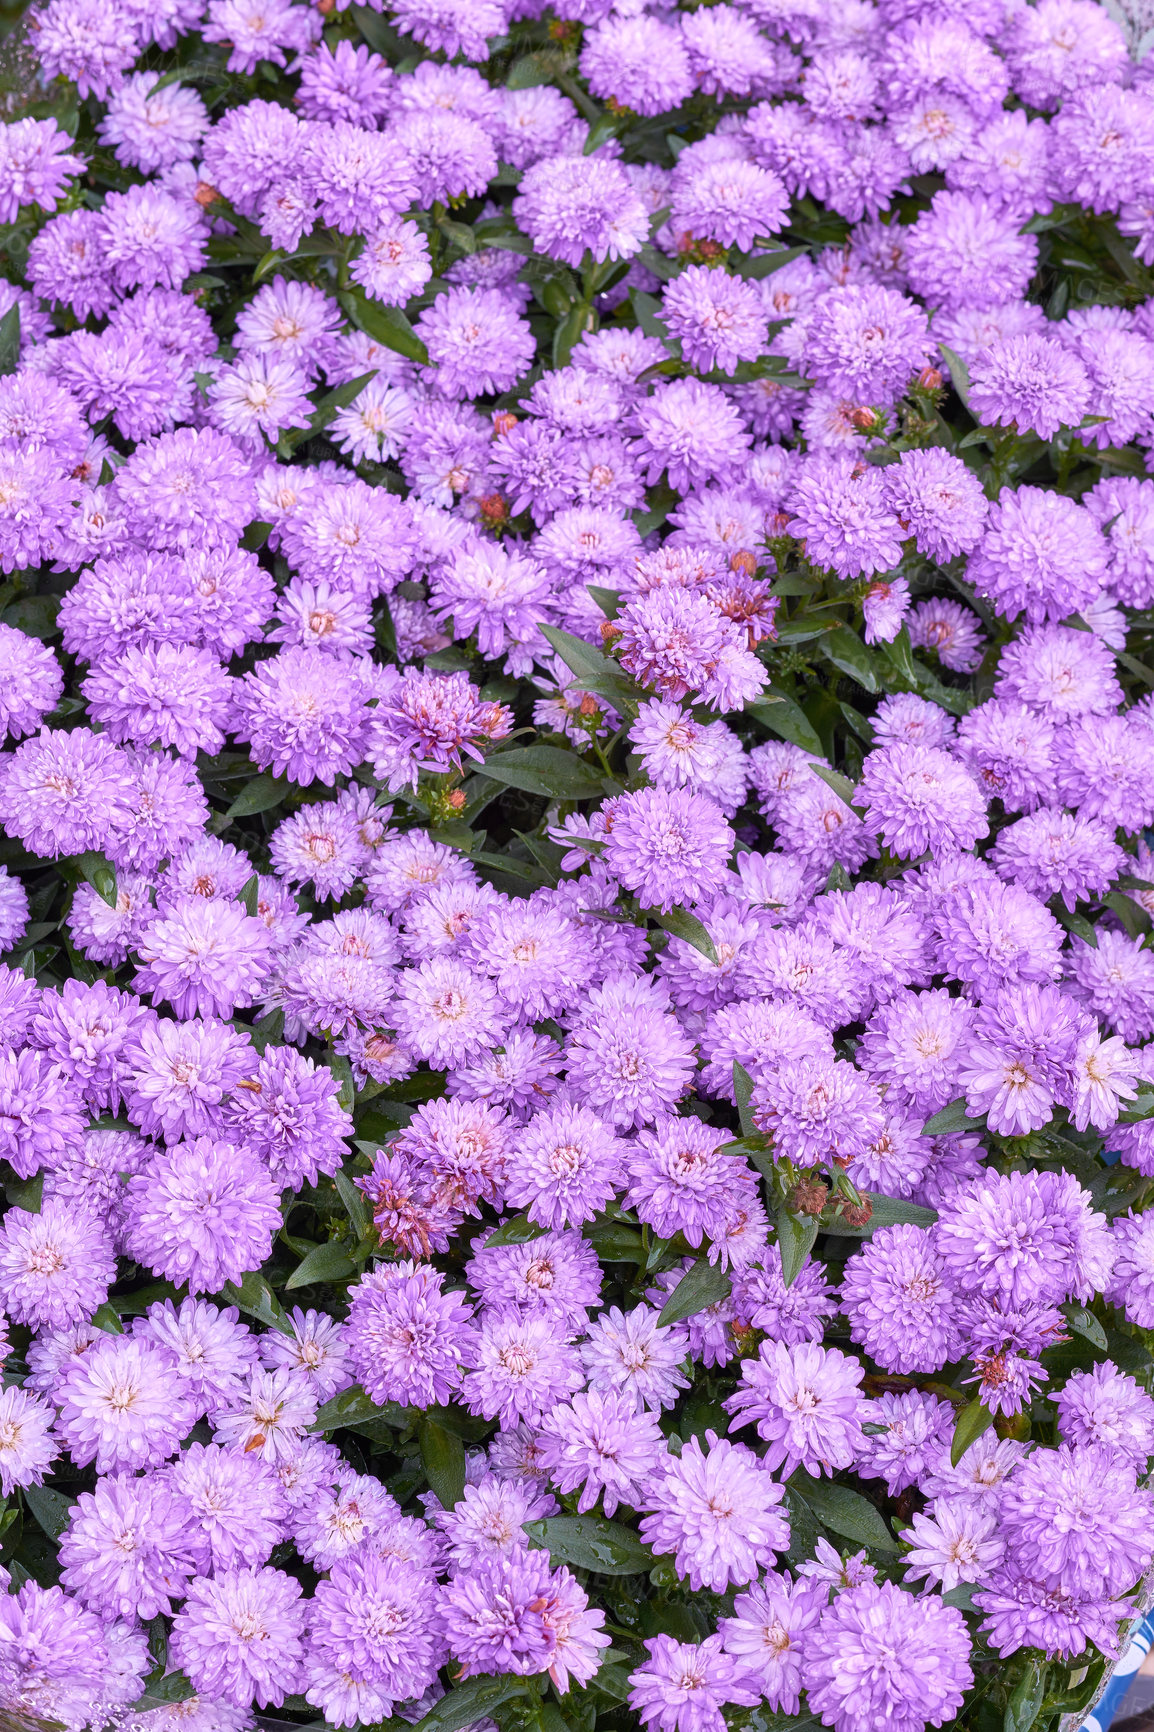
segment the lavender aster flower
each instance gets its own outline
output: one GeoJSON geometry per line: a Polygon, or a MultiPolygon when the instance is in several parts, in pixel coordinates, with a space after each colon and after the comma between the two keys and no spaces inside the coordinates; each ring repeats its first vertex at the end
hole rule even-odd
{"type": "Polygon", "coordinates": [[[612,1517],[619,1503],[643,1505],[650,1478],[661,1458],[663,1441],[655,1416],[637,1408],[631,1393],[610,1389],[603,1393],[593,1390],[573,1396],[571,1402],[553,1407],[541,1429],[541,1461],[555,1487],[564,1493],[579,1490],[578,1509],[583,1514],[594,1507],[603,1493],[605,1515],[612,1517]]]}
{"type": "Polygon", "coordinates": [[[115,1256],[102,1224],[86,1211],[77,1211],[63,1199],[49,1197],[36,1215],[11,1207],[0,1223],[0,1304],[11,1320],[37,1328],[61,1329],[88,1317],[105,1299],[115,1276],[115,1256]]]}
{"type": "Polygon", "coordinates": [[[226,1282],[239,1282],[247,1271],[258,1269],[271,1253],[273,1236],[280,1228],[279,1191],[257,1154],[243,1145],[200,1137],[157,1153],[142,1172],[129,1180],[127,1201],[132,1212],[127,1235],[132,1255],[157,1275],[188,1286],[190,1292],[217,1293],[226,1282]]]}
{"type": "Polygon", "coordinates": [[[197,1689],[245,1708],[254,1702],[262,1706],[279,1705],[294,1690],[300,1676],[304,1611],[298,1604],[302,1589],[294,1577],[268,1567],[232,1569],[209,1579],[201,1577],[191,1583],[187,1599],[174,1620],[170,1641],[170,1656],[197,1689]]]}
{"type": "Polygon", "coordinates": [[[374,1401],[395,1400],[407,1405],[422,1406],[447,1401],[457,1382],[460,1364],[471,1341],[471,1309],[456,1292],[444,1292],[442,1275],[428,1268],[402,1262],[366,1274],[351,1291],[349,1317],[349,1360],[351,1368],[374,1401]]]}
{"type": "Polygon", "coordinates": [[[931,1236],[912,1225],[897,1225],[881,1229],[847,1261],[841,1294],[842,1308],[850,1319],[851,1335],[884,1370],[900,1373],[936,1371],[956,1354],[957,1338],[953,1314],[954,1294],[931,1236]]]}
{"type": "Polygon", "coordinates": [[[670,1456],[650,1483],[640,1535],[657,1553],[673,1552],[677,1569],[695,1591],[705,1586],[721,1594],[729,1585],[742,1586],[755,1578],[789,1543],[789,1519],[779,1507],[785,1494],[751,1450],[705,1432],[705,1450],[696,1436],[687,1441],[679,1457],[670,1456]]]}
{"type": "Polygon", "coordinates": [[[173,1600],[182,1598],[196,1569],[197,1538],[188,1507],[159,1474],[135,1478],[119,1473],[100,1478],[93,1493],[82,1493],[72,1508],[71,1519],[60,1541],[61,1580],[83,1605],[102,1616],[149,1619],[173,1613],[173,1600]]]}
{"type": "Polygon", "coordinates": [[[866,1732],[883,1720],[897,1732],[917,1732],[928,1723],[939,1725],[955,1716],[974,1677],[969,1661],[970,1638],[962,1613],[934,1598],[915,1598],[890,1582],[862,1584],[839,1595],[816,1628],[806,1633],[801,1672],[811,1706],[834,1732],[866,1732]]]}
{"type": "Polygon", "coordinates": [[[723,1732],[726,1722],[720,1708],[725,1702],[750,1706],[760,1699],[759,1692],[742,1662],[722,1650],[722,1636],[714,1634],[697,1643],[681,1643],[664,1634],[645,1640],[650,1660],[631,1674],[629,1703],[646,1727],[655,1727],[660,1732],[723,1732]]]}
{"type": "Polygon", "coordinates": [[[169,1355],[154,1342],[141,1336],[101,1336],[85,1353],[72,1361],[62,1376],[56,1395],[60,1409],[58,1433],[78,1467],[95,1461],[97,1474],[136,1469],[172,1457],[199,1414],[192,1395],[169,1355]]]}
{"type": "Polygon", "coordinates": [[[770,1467],[783,1467],[785,1477],[801,1464],[811,1475],[830,1474],[853,1463],[864,1442],[861,1426],[865,1406],[858,1390],[864,1370],[860,1364],[837,1351],[806,1342],[794,1346],[768,1341],[762,1343],[756,1360],[743,1360],[741,1386],[724,1404],[733,1417],[730,1430],[752,1423],[769,1446],[764,1459],[770,1467]]]}
{"type": "Polygon", "coordinates": [[[50,1405],[28,1390],[12,1384],[0,1393],[0,1493],[7,1498],[18,1487],[41,1484],[57,1453],[53,1430],[54,1415],[50,1405]]]}

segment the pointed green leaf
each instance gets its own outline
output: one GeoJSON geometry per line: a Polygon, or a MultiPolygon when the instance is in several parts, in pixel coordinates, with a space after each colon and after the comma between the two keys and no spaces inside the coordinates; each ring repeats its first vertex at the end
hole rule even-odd
{"type": "Polygon", "coordinates": [[[545,1229],[530,1220],[527,1214],[523,1213],[508,1220],[487,1237],[485,1241],[485,1248],[530,1242],[543,1234],[545,1229]]]}
{"type": "Polygon", "coordinates": [[[938,1219],[937,1211],[905,1200],[862,1191],[861,1195],[864,1201],[868,1201],[873,1211],[868,1222],[859,1227],[847,1224],[841,1214],[832,1214],[829,1221],[822,1219],[820,1230],[834,1236],[867,1237],[880,1228],[898,1224],[913,1224],[927,1229],[938,1219]]]}
{"type": "Polygon", "coordinates": [[[463,1494],[466,1476],[466,1461],[464,1445],[461,1439],[426,1415],[422,1419],[419,1431],[420,1455],[428,1483],[444,1509],[449,1510],[455,1507],[463,1494]]]}
{"type": "Polygon", "coordinates": [[[691,946],[704,956],[713,966],[719,966],[719,959],[712,939],[702,922],[684,908],[676,907],[665,913],[653,913],[652,917],[662,929],[691,946]]]}
{"type": "Polygon", "coordinates": [[[976,1132],[985,1128],[985,1117],[973,1118],[967,1114],[965,1097],[961,1097],[940,1110],[929,1119],[923,1127],[923,1135],[935,1136],[963,1132],[976,1132]]]}
{"type": "Polygon", "coordinates": [[[821,1523],[832,1532],[870,1549],[897,1552],[900,1548],[883,1517],[872,1503],[847,1487],[822,1479],[816,1479],[800,1470],[790,1477],[790,1489],[797,1491],[821,1523]]]}
{"type": "Polygon", "coordinates": [[[737,1061],[733,1062],[733,1083],[736,1102],[743,1136],[753,1137],[759,1134],[752,1115],[751,1100],[755,1085],[748,1071],[737,1061]]]}
{"type": "Polygon", "coordinates": [[[1105,1353],[1108,1349],[1107,1337],[1103,1326],[1097,1317],[1085,1307],[1074,1302],[1070,1302],[1060,1307],[1071,1329],[1101,1351],[1105,1353]]]}
{"type": "Polygon", "coordinates": [[[12,305],[0,320],[0,376],[10,375],[15,372],[19,364],[21,341],[20,308],[18,302],[14,301],[12,305]]]}
{"type": "Polygon", "coordinates": [[[429,360],[427,348],[404,313],[400,308],[387,306],[369,299],[359,290],[338,295],[338,300],[351,321],[375,341],[422,365],[427,365],[429,360]]]}
{"type": "Polygon", "coordinates": [[[819,645],[820,653],[842,672],[854,679],[870,693],[876,693],[880,687],[873,658],[868,648],[848,625],[840,624],[821,638],[819,645]]]}
{"type": "Polygon", "coordinates": [[[288,795],[293,785],[288,778],[262,773],[249,782],[227,810],[225,817],[231,820],[260,814],[280,804],[288,795]]]}
{"type": "Polygon", "coordinates": [[[783,1208],[776,1215],[775,1223],[782,1264],[783,1281],[785,1288],[789,1288],[808,1260],[818,1233],[818,1222],[815,1218],[798,1216],[783,1208]]]}
{"type": "Polygon", "coordinates": [[[526,1523],[524,1532],[548,1551],[552,1560],[611,1576],[638,1574],[652,1569],[655,1560],[651,1551],[641,1541],[633,1529],[616,1522],[587,1516],[561,1516],[526,1523]]]}
{"type": "Polygon", "coordinates": [[[117,903],[117,888],[115,871],[105,854],[99,851],[87,851],[73,857],[85,881],[89,883],[108,906],[115,908],[117,903]]]}
{"type": "Polygon", "coordinates": [[[700,1257],[682,1277],[663,1306],[658,1319],[658,1326],[668,1326],[707,1309],[730,1294],[732,1290],[732,1282],[728,1272],[710,1263],[706,1257],[700,1257]]]}
{"type": "Polygon", "coordinates": [[[285,1283],[285,1291],[313,1284],[344,1279],[356,1274],[358,1269],[345,1247],[334,1239],[319,1245],[304,1258],[285,1283]]]}
{"type": "Polygon", "coordinates": [[[856,792],[855,786],[847,777],[823,763],[810,763],[807,768],[826,783],[844,804],[860,816],[865,817],[864,809],[854,805],[853,798],[856,792]]]}
{"type": "Polygon", "coordinates": [[[42,1486],[27,1485],[21,1488],[21,1494],[27,1507],[45,1534],[52,1540],[59,1540],[70,1524],[74,1500],[53,1488],[42,1486]]]}
{"type": "Polygon", "coordinates": [[[948,366],[954,389],[964,406],[969,409],[970,376],[966,363],[956,352],[945,344],[939,343],[939,349],[948,366]]]}
{"type": "Polygon", "coordinates": [[[824,756],[821,739],[802,709],[794,700],[773,690],[768,695],[774,701],[759,700],[745,705],[743,714],[752,717],[779,737],[818,757],[824,756]]]}
{"type": "Polygon", "coordinates": [[[623,715],[636,716],[640,702],[646,696],[614,662],[597,648],[575,635],[558,628],[543,624],[541,631],[565,664],[575,675],[579,689],[587,690],[603,698],[623,715]]]}
{"type": "Polygon", "coordinates": [[[486,777],[503,785],[515,787],[550,799],[579,800],[602,797],[604,790],[602,772],[580,759],[574,752],[547,745],[533,745],[486,757],[482,772],[486,777]]]}
{"type": "Polygon", "coordinates": [[[993,1424],[994,1416],[979,1400],[974,1400],[961,1410],[957,1417],[951,1448],[951,1466],[956,1466],[969,1447],[993,1424]]]}
{"type": "Polygon", "coordinates": [[[242,1312],[287,1335],[294,1333],[282,1306],[266,1279],[257,1272],[248,1272],[239,1283],[226,1283],[221,1291],[226,1304],[235,1306],[242,1312]]]}
{"type": "Polygon", "coordinates": [[[1031,1654],[1026,1659],[1023,1673],[1006,1707],[1003,1723],[1003,1732],[1029,1732],[1037,1720],[1044,1696],[1048,1666],[1046,1659],[1038,1654],[1031,1654]]]}
{"type": "Polygon", "coordinates": [[[502,1704],[526,1695],[527,1685],[524,1679],[506,1674],[499,1676],[482,1675],[470,1678],[445,1694],[425,1716],[416,1723],[413,1732],[458,1732],[477,1721],[486,1719],[502,1704]]]}

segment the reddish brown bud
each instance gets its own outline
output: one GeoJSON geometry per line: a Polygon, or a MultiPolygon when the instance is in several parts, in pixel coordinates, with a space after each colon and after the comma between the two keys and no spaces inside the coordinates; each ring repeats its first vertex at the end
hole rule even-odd
{"type": "Polygon", "coordinates": [[[518,424],[519,417],[510,411],[495,411],[492,417],[494,436],[501,437],[508,433],[512,428],[518,424]]]}
{"type": "Polygon", "coordinates": [[[828,1186],[822,1181],[811,1178],[803,1178],[796,1183],[787,1197],[787,1207],[791,1213],[815,1218],[820,1216],[828,1198],[828,1186]]]}
{"type": "Polygon", "coordinates": [[[590,693],[583,694],[578,707],[578,712],[583,718],[590,719],[600,714],[601,708],[596,698],[590,693]]]}
{"type": "Polygon", "coordinates": [[[857,407],[849,412],[849,420],[856,429],[861,432],[872,432],[878,424],[879,416],[875,410],[865,407],[857,407]]]}
{"type": "Polygon", "coordinates": [[[507,522],[509,514],[507,501],[498,493],[484,495],[479,502],[479,513],[482,523],[489,528],[499,528],[507,522]]]}
{"type": "Polygon", "coordinates": [[[459,788],[451,791],[445,797],[446,805],[455,811],[459,811],[463,809],[466,803],[466,794],[464,789],[459,788]]]}
{"type": "Polygon", "coordinates": [[[866,1226],[872,1217],[873,1211],[872,1203],[866,1199],[859,1204],[843,1203],[840,1209],[840,1216],[843,1222],[848,1226],[857,1228],[866,1226]]]}
{"type": "Polygon", "coordinates": [[[751,577],[755,575],[757,568],[757,561],[755,556],[750,550],[741,550],[730,556],[730,569],[736,572],[742,572],[751,577]]]}
{"type": "Polygon", "coordinates": [[[943,376],[940,370],[931,366],[926,366],[919,373],[917,382],[919,387],[924,391],[931,392],[939,390],[943,384],[943,376]]]}
{"type": "Polygon", "coordinates": [[[612,621],[606,620],[601,623],[600,630],[603,643],[607,649],[611,649],[613,645],[622,634],[621,629],[612,621]]]}
{"type": "Polygon", "coordinates": [[[193,195],[195,201],[202,209],[206,209],[221,198],[221,195],[215,187],[204,181],[198,181],[193,195]]]}

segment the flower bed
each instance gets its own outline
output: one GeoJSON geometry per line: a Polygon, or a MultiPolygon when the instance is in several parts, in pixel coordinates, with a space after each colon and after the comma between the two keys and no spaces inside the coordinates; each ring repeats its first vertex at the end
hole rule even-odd
{"type": "Polygon", "coordinates": [[[9,52],[0,164],[0,920],[0,1347],[0,1711],[22,1724],[239,1732],[264,1710],[295,1724],[515,1732],[783,1732],[820,1723],[836,1732],[1054,1732],[1090,1706],[1148,1592],[1154,1547],[1154,1191],[1154,79],[1092,0],[755,0],[667,9],[599,0],[404,0],[384,11],[281,0],[48,0],[9,52]]]}

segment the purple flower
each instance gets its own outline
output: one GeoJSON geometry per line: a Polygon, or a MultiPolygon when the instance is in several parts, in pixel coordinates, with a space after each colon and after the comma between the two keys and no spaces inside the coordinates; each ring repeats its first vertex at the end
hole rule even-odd
{"type": "Polygon", "coordinates": [[[914,858],[928,851],[936,855],[968,850],[988,832],[983,795],[975,782],[950,754],[930,746],[902,745],[871,752],[865,761],[857,796],[886,845],[901,858],[914,858]]]}
{"type": "Polygon", "coordinates": [[[602,1495],[605,1514],[611,1518],[620,1502],[643,1507],[650,1479],[662,1458],[664,1441],[654,1414],[637,1408],[631,1393],[612,1389],[603,1392],[593,1389],[553,1408],[542,1426],[540,1459],[553,1484],[562,1492],[580,1491],[578,1510],[583,1514],[594,1507],[602,1495]]]}
{"type": "Polygon", "coordinates": [[[667,473],[670,486],[682,492],[699,485],[743,462],[750,442],[738,411],[719,387],[691,377],[664,383],[637,407],[636,418],[639,440],[635,453],[651,484],[667,473]]]}
{"type": "Polygon", "coordinates": [[[981,543],[969,562],[970,582],[1009,620],[1024,612],[1028,622],[1057,621],[1090,605],[1099,594],[1109,563],[1105,540],[1087,509],[1058,494],[1027,485],[1015,491],[1005,487],[992,508],[981,543]]]}
{"type": "Polygon", "coordinates": [[[299,1581],[280,1571],[268,1567],[232,1569],[210,1579],[199,1577],[190,1586],[187,1599],[173,1622],[169,1650],[172,1662],[183,1671],[197,1690],[244,1708],[255,1702],[261,1706],[278,1705],[295,1690],[300,1677],[304,1618],[299,1581]]]}
{"type": "Polygon", "coordinates": [[[227,1282],[239,1282],[247,1271],[258,1269],[271,1253],[273,1235],[280,1230],[279,1190],[257,1154],[245,1146],[203,1136],[157,1153],[145,1169],[129,1180],[127,1202],[132,1214],[127,1233],[131,1254],[157,1275],[188,1286],[191,1293],[216,1293],[227,1282]]]}
{"type": "Polygon", "coordinates": [[[828,1161],[846,1162],[863,1154],[872,1140],[882,1135],[883,1125],[881,1099],[875,1087],[850,1064],[824,1056],[804,1058],[765,1074],[756,1084],[752,1100],[754,1119],[759,1128],[772,1136],[776,1154],[806,1168],[828,1161]]]}
{"type": "Polygon", "coordinates": [[[30,1391],[11,1384],[0,1393],[0,1493],[8,1498],[17,1487],[41,1484],[57,1454],[53,1431],[54,1413],[49,1404],[30,1391]]]}
{"type": "Polygon", "coordinates": [[[1154,734],[1141,718],[1141,712],[1130,711],[1123,715],[1088,715],[1066,730],[1058,770],[1058,792],[1061,803],[1077,810],[1082,817],[1101,819],[1130,833],[1154,821],[1154,734]]]}
{"type": "Polygon", "coordinates": [[[85,1319],[104,1301],[115,1276],[115,1257],[102,1223],[86,1211],[78,1211],[62,1198],[46,1197],[38,1214],[11,1207],[0,1223],[0,1304],[12,1320],[36,1328],[61,1329],[85,1319]]]}
{"type": "Polygon", "coordinates": [[[986,1113],[991,1128],[1006,1135],[1024,1135],[1048,1122],[1056,1101],[1071,1102],[1071,1086],[1078,1043],[1087,1030],[1087,1020],[1068,996],[1051,986],[1014,986],[994,994],[976,1013],[971,1030],[971,1045],[959,1079],[972,1117],[986,1113]]]}
{"type": "Polygon", "coordinates": [[[1056,1399],[1059,1431],[1063,1441],[1073,1446],[1093,1445],[1142,1474],[1154,1449],[1154,1401],[1136,1382],[1108,1361],[1099,1362],[1089,1371],[1073,1371],[1056,1399]]]}
{"type": "Polygon", "coordinates": [[[599,262],[608,258],[627,259],[637,253],[648,238],[649,220],[645,207],[620,163],[601,155],[548,157],[524,171],[513,205],[513,217],[538,250],[571,266],[579,265],[586,250],[599,262]]]}
{"type": "Polygon", "coordinates": [[[851,1338],[888,1372],[934,1372],[955,1356],[957,1345],[953,1292],[931,1235],[910,1224],[881,1228],[846,1263],[840,1302],[850,1321],[851,1338]]]}
{"type": "Polygon", "coordinates": [[[251,742],[254,761],[261,767],[307,786],[316,778],[331,786],[338,774],[347,774],[362,761],[365,752],[366,690],[359,662],[342,654],[318,656],[300,647],[285,649],[271,661],[263,662],[240,682],[234,695],[238,717],[237,738],[251,742]]]}
{"type": "Polygon", "coordinates": [[[1003,339],[985,349],[971,366],[970,409],[982,423],[1014,427],[1020,433],[1032,432],[1047,441],[1062,427],[1078,427],[1090,406],[1090,382],[1084,366],[1068,347],[1053,338],[1032,332],[1003,339]]]}
{"type": "Polygon", "coordinates": [[[724,1732],[726,1721],[720,1708],[727,1703],[751,1706],[760,1701],[760,1692],[743,1662],[722,1649],[722,1636],[715,1634],[698,1643],[682,1643],[664,1634],[645,1640],[650,1659],[631,1674],[629,1702],[646,1728],[653,1727],[659,1732],[724,1732]]]}
{"type": "Polygon", "coordinates": [[[902,555],[902,527],[888,503],[882,471],[856,464],[851,457],[818,454],[810,456],[791,490],[788,504],[793,514],[788,532],[802,544],[806,558],[816,565],[829,568],[844,579],[888,571],[897,565],[902,555]]]}
{"type": "Polygon", "coordinates": [[[799,1465],[812,1475],[831,1474],[853,1463],[865,1444],[861,1426],[866,1410],[858,1388],[864,1372],[860,1363],[835,1350],[806,1342],[791,1346],[779,1341],[763,1341],[756,1360],[743,1360],[741,1385],[723,1404],[732,1415],[731,1431],[752,1423],[769,1446],[764,1458],[770,1468],[782,1467],[785,1478],[799,1465]]]}
{"type": "Polygon", "coordinates": [[[687,1579],[695,1592],[704,1586],[717,1593],[750,1582],[789,1545],[789,1519],[781,1507],[785,1492],[753,1453],[743,1445],[730,1443],[707,1429],[704,1448],[695,1435],[683,1446],[680,1456],[669,1456],[650,1482],[640,1529],[642,1539],[657,1553],[673,1552],[678,1574],[687,1579]]]}
{"type": "Polygon", "coordinates": [[[248,916],[241,905],[218,897],[207,901],[195,895],[179,897],[169,911],[147,924],[137,947],[142,964],[133,981],[138,991],[150,993],[156,1001],[169,1001],[179,1017],[203,1015],[229,1016],[236,1007],[251,1004],[270,966],[271,941],[267,928],[258,920],[248,916]]]}
{"type": "Polygon", "coordinates": [[[749,252],[760,237],[774,235],[785,225],[789,199],[782,178],[767,164],[751,161],[737,154],[689,159],[675,171],[671,188],[671,224],[676,233],[749,252]]]}
{"type": "Polygon", "coordinates": [[[622,796],[614,808],[605,855],[605,866],[637,895],[643,907],[657,907],[664,913],[676,905],[699,901],[721,887],[734,844],[734,834],[718,809],[710,799],[683,790],[646,789],[622,796]]]}
{"type": "Polygon", "coordinates": [[[883,1478],[889,1496],[897,1496],[912,1485],[920,1485],[929,1469],[952,1441],[956,1414],[952,1407],[932,1396],[911,1390],[903,1394],[885,1394],[868,1405],[866,1443],[856,1469],[861,1478],[883,1478]]]}
{"type": "Polygon", "coordinates": [[[426,1570],[397,1558],[363,1554],[337,1564],[309,1604],[309,1642],[312,1653],[334,1668],[375,1687],[384,1703],[382,1713],[387,1718],[396,1702],[406,1702],[424,1694],[434,1680],[444,1653],[444,1641],[435,1619],[429,1615],[433,1587],[426,1570]],[[387,1631],[387,1641],[381,1641],[381,1631],[387,1631]]]}
{"type": "Polygon", "coordinates": [[[974,1603],[986,1615],[981,1629],[992,1647],[1005,1657],[1023,1647],[1040,1648],[1050,1657],[1072,1659],[1084,1652],[1088,1643],[1112,1657],[1117,1655],[1119,1617],[1125,1615],[1120,1604],[1098,1597],[1084,1597],[1048,1587],[1018,1570],[1011,1559],[1009,1565],[994,1572],[989,1584],[978,1589],[974,1603]]]}
{"type": "Polygon", "coordinates": [[[770,1571],[747,1592],[734,1598],[734,1615],[721,1619],[719,1628],[726,1652],[734,1658],[760,1690],[771,1710],[794,1714],[798,1711],[801,1685],[801,1663],[807,1633],[815,1626],[825,1607],[826,1595],[810,1581],[791,1582],[789,1576],[770,1571]]]}
{"type": "Polygon", "coordinates": [[[471,1309],[456,1292],[442,1290],[444,1277],[434,1270],[405,1261],[367,1273],[351,1290],[349,1314],[349,1366],[375,1403],[391,1400],[419,1407],[448,1401],[458,1382],[460,1366],[472,1342],[471,1309]]]}
{"type": "Polygon", "coordinates": [[[488,1245],[480,1234],[465,1269],[467,1279],[478,1294],[487,1312],[540,1312],[555,1324],[584,1329],[587,1310],[599,1304],[601,1296],[601,1272],[593,1246],[578,1232],[547,1233],[521,1243],[488,1245]]]}
{"type": "Polygon", "coordinates": [[[723,1239],[738,1210],[749,1208],[756,1194],[756,1182],[745,1160],[718,1152],[728,1133],[691,1118],[662,1119],[653,1131],[643,1131],[629,1152],[627,1204],[662,1237],[671,1238],[680,1231],[691,1246],[698,1247],[705,1236],[714,1241],[723,1239]]]}
{"type": "Polygon", "coordinates": [[[941,563],[961,553],[969,553],[979,540],[989,507],[979,481],[958,458],[938,447],[901,452],[899,463],[882,470],[885,498],[904,532],[912,535],[920,552],[941,563]]]}
{"type": "Polygon", "coordinates": [[[581,1388],[585,1380],[577,1350],[567,1338],[565,1319],[554,1314],[528,1315],[512,1312],[484,1318],[471,1347],[472,1368],[462,1380],[462,1391],[469,1410],[507,1426],[522,1421],[538,1425],[557,1403],[581,1388]]]}
{"type": "Polygon", "coordinates": [[[214,1575],[238,1566],[257,1566],[266,1562],[274,1546],[284,1535],[288,1505],[274,1468],[260,1456],[194,1442],[184,1449],[160,1482],[156,1477],[136,1484],[166,1484],[171,1487],[176,1506],[190,1523],[189,1541],[214,1575]]]}
{"type": "Polygon", "coordinates": [[[69,733],[43,729],[6,758],[0,785],[0,823],[34,853],[47,858],[104,848],[127,812],[129,775],[124,756],[108,739],[81,728],[69,733]]]}
{"type": "Polygon", "coordinates": [[[83,1605],[106,1618],[148,1619],[173,1613],[173,1600],[182,1599],[197,1568],[195,1557],[199,1541],[190,1509],[161,1476],[154,1474],[136,1478],[118,1472],[99,1479],[94,1493],[82,1493],[72,1508],[71,1520],[60,1540],[61,1580],[83,1605]]]}
{"type": "Polygon", "coordinates": [[[961,306],[985,308],[1024,297],[1037,265],[1038,249],[1036,237],[1019,233],[1019,222],[1013,214],[1007,215],[994,202],[978,194],[944,191],[935,194],[929,210],[920,215],[905,240],[907,269],[912,290],[932,306],[950,308],[961,306]]]}
{"type": "Polygon", "coordinates": [[[1008,1304],[1057,1303],[1072,1295],[1084,1300],[1103,1286],[1110,1268],[1110,1236],[1103,1216],[1092,1211],[1089,1197],[1071,1173],[1030,1172],[984,1173],[982,1179],[960,1188],[941,1202],[934,1237],[948,1277],[959,1290],[999,1297],[1008,1304]]]}
{"type": "Polygon", "coordinates": [[[83,1354],[70,1362],[55,1393],[60,1409],[57,1432],[78,1467],[95,1461],[97,1474],[135,1470],[173,1456],[200,1413],[193,1396],[169,1355],[145,1336],[100,1336],[83,1354]]]}
{"type": "Polygon", "coordinates": [[[307,1431],[316,1417],[318,1403],[312,1383],[304,1371],[283,1365],[271,1370],[254,1370],[246,1385],[215,1410],[213,1417],[215,1437],[224,1445],[237,1448],[246,1455],[259,1451],[261,1458],[279,1469],[282,1463],[297,1456],[305,1445],[307,1431]]]}
{"type": "Polygon", "coordinates": [[[1044,905],[1020,887],[984,879],[948,892],[939,905],[936,922],[940,934],[938,966],[947,978],[961,980],[974,998],[990,997],[1000,988],[1028,983],[1048,984],[1061,976],[1063,930],[1044,905]]]}
{"type": "Polygon", "coordinates": [[[609,1127],[587,1107],[569,1104],[535,1114],[515,1138],[505,1193],[507,1204],[514,1209],[526,1208],[530,1219],[549,1229],[579,1225],[595,1216],[608,1202],[622,1181],[622,1144],[609,1127]]]}
{"type": "Polygon", "coordinates": [[[567,1083],[573,1093],[616,1130],[640,1127],[671,1111],[689,1084],[695,1065],[693,1044],[672,1015],[646,993],[630,998],[627,992],[611,984],[590,994],[584,1017],[567,1042],[567,1083]]]}
{"type": "Polygon", "coordinates": [[[616,1305],[601,1313],[589,1329],[581,1345],[581,1358],[591,1386],[620,1390],[632,1395],[637,1406],[657,1411],[674,1406],[688,1381],[681,1371],[689,1345],[683,1326],[659,1324],[659,1312],[646,1305],[638,1305],[625,1314],[616,1305]]]}
{"type": "Polygon", "coordinates": [[[889,406],[901,396],[911,376],[926,364],[932,349],[925,312],[897,290],[872,284],[853,284],[833,288],[823,296],[806,322],[804,341],[804,368],[825,389],[858,405],[889,406]]]}
{"type": "Polygon", "coordinates": [[[916,1598],[890,1582],[862,1584],[839,1595],[814,1630],[805,1632],[801,1673],[811,1707],[834,1732],[867,1732],[883,1722],[895,1732],[919,1732],[928,1722],[937,1726],[955,1716],[974,1677],[969,1661],[971,1640],[962,1613],[934,1598],[916,1598]]]}
{"type": "Polygon", "coordinates": [[[110,1657],[105,1624],[56,1585],[44,1589],[31,1577],[15,1592],[0,1597],[0,1685],[6,1698],[32,1715],[66,1715],[70,1731],[81,1728],[89,1718],[93,1704],[101,1698],[107,1683],[110,1657]]]}
{"type": "Polygon", "coordinates": [[[739,362],[757,360],[767,343],[767,321],[762,299],[755,285],[703,266],[691,266],[667,285],[662,300],[662,316],[673,338],[680,341],[685,360],[705,371],[733,372],[739,362]]]}
{"type": "Polygon", "coordinates": [[[1057,1450],[1036,1450],[1018,1466],[1003,1492],[999,1513],[1000,1527],[1015,1568],[1051,1590],[1087,1598],[1112,1598],[1130,1588],[1143,1572],[1154,1540],[1154,1511],[1149,1490],[1135,1486],[1133,1468],[1096,1447],[1060,1445],[1057,1450]]]}

